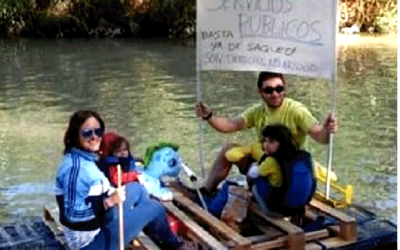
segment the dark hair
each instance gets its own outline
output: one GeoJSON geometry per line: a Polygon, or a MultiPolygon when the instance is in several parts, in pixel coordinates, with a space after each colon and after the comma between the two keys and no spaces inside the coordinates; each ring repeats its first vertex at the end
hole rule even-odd
{"type": "Polygon", "coordinates": [[[259,89],[262,88],[263,84],[263,82],[269,79],[274,78],[280,78],[282,80],[283,84],[285,84],[285,80],[283,74],[279,73],[272,72],[268,72],[264,71],[265,72],[260,72],[258,78],[257,85],[259,89]]]}
{"type": "Polygon", "coordinates": [[[130,153],[130,146],[128,141],[125,137],[121,136],[118,136],[109,146],[109,154],[112,155],[113,155],[118,148],[123,144],[121,143],[125,143],[127,147],[128,152],[130,153]]]}
{"type": "Polygon", "coordinates": [[[285,161],[289,161],[293,160],[296,156],[297,152],[299,148],[293,137],[292,133],[290,131],[287,127],[282,125],[277,124],[275,125],[270,125],[264,128],[263,133],[262,131],[263,138],[268,137],[275,140],[279,142],[280,145],[277,152],[273,155],[278,161],[279,162],[285,161]]]}
{"type": "Polygon", "coordinates": [[[80,128],[85,121],[89,118],[92,117],[96,118],[100,125],[103,130],[105,129],[105,126],[103,121],[99,115],[99,114],[94,111],[86,110],[82,110],[75,112],[71,117],[69,123],[69,125],[65,133],[64,140],[65,149],[64,150],[64,154],[70,149],[73,147],[80,148],[82,148],[79,141],[79,132],[80,128]]]}

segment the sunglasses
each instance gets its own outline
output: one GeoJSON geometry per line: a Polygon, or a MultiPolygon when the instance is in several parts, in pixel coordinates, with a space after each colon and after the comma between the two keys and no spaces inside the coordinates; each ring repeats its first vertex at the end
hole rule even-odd
{"type": "Polygon", "coordinates": [[[81,130],[81,133],[80,131],[82,137],[86,139],[90,138],[93,134],[93,133],[98,137],[102,137],[104,134],[104,129],[102,128],[95,128],[93,129],[85,129],[81,130]]]}
{"type": "Polygon", "coordinates": [[[263,90],[264,93],[268,94],[272,94],[274,90],[275,91],[278,93],[280,93],[284,91],[285,89],[283,85],[280,85],[274,88],[272,87],[267,87],[264,89],[263,90]]]}

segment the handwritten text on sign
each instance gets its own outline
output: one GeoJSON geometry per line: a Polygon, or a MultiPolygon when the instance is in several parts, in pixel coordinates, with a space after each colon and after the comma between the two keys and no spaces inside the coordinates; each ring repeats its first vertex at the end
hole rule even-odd
{"type": "Polygon", "coordinates": [[[335,49],[334,38],[336,30],[335,21],[335,6],[336,0],[198,0],[197,26],[198,24],[197,47],[201,70],[225,70],[258,71],[264,70],[319,77],[331,78],[335,61],[335,49]]]}

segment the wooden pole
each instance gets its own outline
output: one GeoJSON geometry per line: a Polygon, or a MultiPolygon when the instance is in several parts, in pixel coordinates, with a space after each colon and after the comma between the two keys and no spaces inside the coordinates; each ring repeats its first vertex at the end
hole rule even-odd
{"type": "MultiPolygon", "coordinates": [[[[124,250],[124,242],[123,223],[123,204],[122,202],[118,204],[119,216],[119,250],[124,250]]],[[[118,181],[118,192],[120,192],[121,188],[121,167],[118,163],[117,167],[118,181]]]]}

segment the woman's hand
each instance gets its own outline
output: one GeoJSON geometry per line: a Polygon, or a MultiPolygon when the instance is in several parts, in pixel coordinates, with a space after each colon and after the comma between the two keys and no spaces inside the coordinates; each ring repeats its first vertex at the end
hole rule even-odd
{"type": "Polygon", "coordinates": [[[105,204],[106,208],[108,208],[114,206],[114,205],[122,203],[126,199],[126,195],[125,186],[121,186],[120,190],[118,187],[116,190],[111,196],[106,199],[105,200],[105,204]]]}

